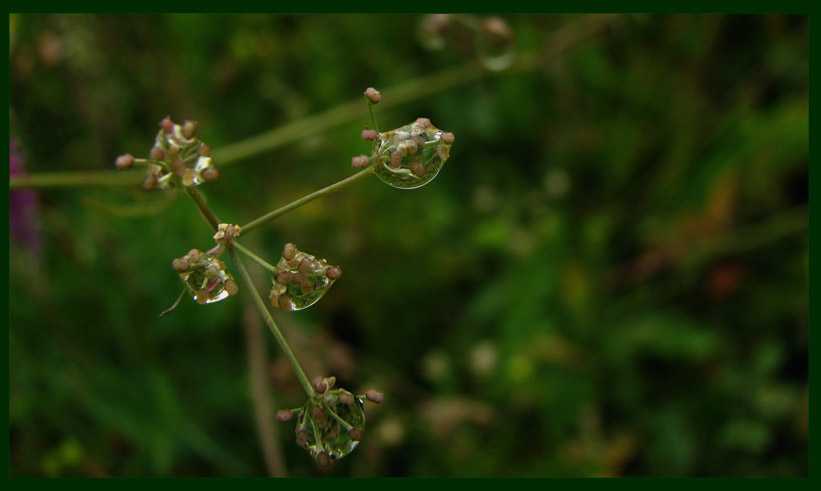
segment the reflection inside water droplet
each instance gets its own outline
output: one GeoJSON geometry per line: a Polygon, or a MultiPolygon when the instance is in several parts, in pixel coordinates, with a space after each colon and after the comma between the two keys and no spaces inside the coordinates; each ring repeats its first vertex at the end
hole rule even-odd
{"type": "Polygon", "coordinates": [[[328,290],[341,273],[339,268],[329,265],[325,259],[318,259],[311,255],[298,250],[294,247],[293,252],[287,255],[292,259],[287,259],[283,256],[276,266],[276,271],[272,276],[272,287],[270,293],[270,300],[272,305],[286,311],[295,311],[304,309],[316,303],[328,290]]]}
{"type": "Polygon", "coordinates": [[[453,138],[453,133],[446,133],[432,125],[427,118],[420,118],[411,124],[380,134],[375,153],[372,157],[375,173],[383,182],[400,189],[413,189],[423,186],[435,178],[448,158],[453,138]]]}
{"type": "Polygon", "coordinates": [[[343,388],[329,391],[316,399],[309,400],[301,409],[296,429],[296,437],[297,443],[307,450],[315,459],[322,452],[326,452],[331,460],[339,459],[349,454],[358,446],[359,442],[351,439],[350,432],[353,429],[363,431],[365,426],[365,414],[363,408],[363,401],[353,396],[343,388]],[[338,396],[342,393],[348,394],[352,400],[350,404],[339,403],[338,396]]]}

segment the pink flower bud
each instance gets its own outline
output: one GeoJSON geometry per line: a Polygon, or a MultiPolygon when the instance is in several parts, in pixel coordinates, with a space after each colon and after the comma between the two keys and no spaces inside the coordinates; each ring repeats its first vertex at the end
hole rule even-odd
{"type": "Polygon", "coordinates": [[[363,168],[367,166],[370,162],[370,158],[365,155],[360,155],[352,158],[352,168],[363,168]]]}
{"type": "Polygon", "coordinates": [[[367,129],[362,131],[361,136],[363,140],[376,140],[378,137],[378,132],[375,130],[371,129],[367,129]]]}
{"type": "Polygon", "coordinates": [[[291,420],[294,416],[293,412],[290,410],[280,410],[277,412],[275,417],[277,421],[281,422],[285,422],[291,420]]]}
{"type": "Polygon", "coordinates": [[[372,87],[368,87],[364,93],[364,94],[371,102],[371,103],[375,104],[379,103],[381,99],[381,95],[379,91],[372,87]]]}
{"type": "Polygon", "coordinates": [[[376,403],[380,403],[383,401],[384,397],[383,393],[380,392],[373,389],[369,389],[365,394],[367,399],[372,402],[376,403]]]}
{"type": "Polygon", "coordinates": [[[169,133],[169,134],[173,132],[174,124],[175,123],[171,120],[170,116],[166,116],[160,123],[159,125],[165,133],[169,133]]]}
{"type": "Polygon", "coordinates": [[[127,153],[119,156],[116,160],[115,164],[116,168],[121,170],[130,168],[134,162],[134,157],[127,153]]]}

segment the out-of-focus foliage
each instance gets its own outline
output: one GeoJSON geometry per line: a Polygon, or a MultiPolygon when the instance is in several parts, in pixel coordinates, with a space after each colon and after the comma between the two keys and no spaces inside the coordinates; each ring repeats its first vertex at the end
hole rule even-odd
{"type": "MultiPolygon", "coordinates": [[[[345,274],[319,304],[300,313],[275,313],[309,375],[332,375],[353,391],[375,387],[385,392],[385,403],[369,407],[365,439],[354,453],[324,472],[294,443],[293,423],[279,423],[277,437],[290,475],[391,476],[800,476],[808,474],[808,16],[622,15],[555,51],[556,34],[576,30],[584,15],[502,15],[516,39],[517,56],[537,55],[534,66],[493,72],[390,108],[376,107],[380,128],[395,128],[421,115],[457,137],[450,158],[435,181],[416,191],[395,190],[372,178],[300,209],[251,234],[244,243],[274,263],[287,241],[340,265],[345,274]]],[[[184,194],[146,193],[137,187],[40,188],[36,207],[41,250],[10,237],[9,389],[11,473],[17,476],[253,476],[266,474],[253,417],[242,323],[250,313],[243,296],[203,307],[187,299],[175,312],[159,318],[182,289],[170,262],[193,248],[210,249],[212,233],[184,194]]],[[[146,155],[162,117],[198,120],[200,136],[217,151],[226,145],[352,100],[374,85],[387,101],[393,86],[474,60],[469,38],[428,52],[419,38],[420,15],[11,15],[10,20],[10,128],[28,172],[111,169],[118,154],[146,155]]],[[[359,138],[364,117],[226,166],[217,182],[202,188],[221,219],[239,224],[351,174],[350,158],[371,148],[359,138]]],[[[275,408],[295,407],[305,400],[298,383],[266,331],[269,382],[275,408]]]]}

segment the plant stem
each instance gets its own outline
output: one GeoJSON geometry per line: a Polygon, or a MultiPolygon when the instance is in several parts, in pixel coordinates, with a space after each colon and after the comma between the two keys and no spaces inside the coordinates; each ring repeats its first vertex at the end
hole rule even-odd
{"type": "Polygon", "coordinates": [[[186,187],[186,190],[211,226],[216,231],[220,222],[220,221],[208,206],[203,195],[193,187],[186,187]]]}
{"type": "Polygon", "coordinates": [[[372,122],[374,126],[374,130],[379,131],[378,125],[375,116],[373,107],[374,105],[366,95],[366,97],[367,103],[371,118],[372,122]]]}
{"type": "Polygon", "coordinates": [[[240,252],[246,255],[252,260],[264,268],[274,273],[278,272],[275,266],[272,265],[263,259],[258,256],[248,249],[240,244],[236,240],[231,243],[240,252]]]}
{"type": "Polygon", "coordinates": [[[301,384],[309,397],[314,397],[316,393],[308,378],[291,349],[287,341],[275,322],[271,314],[253,283],[250,275],[243,262],[241,257],[233,247],[229,247],[230,253],[243,281],[249,290],[258,309],[284,354],[286,358],[294,370],[301,384]]]}
{"type": "Polygon", "coordinates": [[[301,206],[314,200],[332,193],[373,174],[374,170],[373,166],[369,166],[360,172],[327,187],[314,192],[290,203],[278,209],[264,215],[256,219],[241,227],[241,232],[246,233],[272,220],[301,206]]]}

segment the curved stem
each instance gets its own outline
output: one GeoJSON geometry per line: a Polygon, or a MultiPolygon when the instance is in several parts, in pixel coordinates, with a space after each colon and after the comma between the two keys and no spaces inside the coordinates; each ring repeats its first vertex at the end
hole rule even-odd
{"type": "Polygon", "coordinates": [[[327,187],[314,192],[260,217],[241,227],[242,233],[246,233],[272,220],[301,206],[314,200],[332,193],[373,174],[374,170],[373,166],[370,166],[365,169],[345,179],[327,187]]]}
{"type": "Polygon", "coordinates": [[[259,265],[273,273],[277,273],[278,271],[275,266],[272,265],[266,261],[255,254],[251,251],[234,240],[232,243],[235,248],[240,252],[244,254],[259,265]]]}
{"type": "Polygon", "coordinates": [[[300,383],[309,397],[314,397],[316,393],[307,376],[296,358],[287,341],[277,325],[267,307],[253,283],[252,279],[241,258],[234,247],[228,247],[234,263],[239,271],[243,281],[249,290],[256,306],[283,352],[286,358],[295,372],[300,383]]]}

